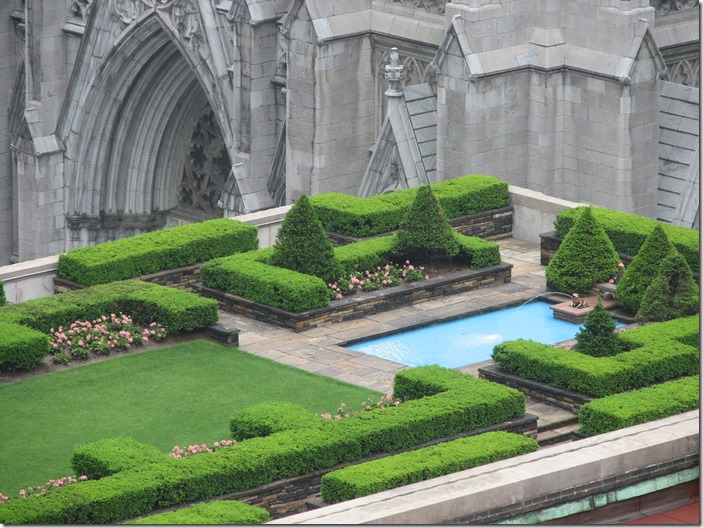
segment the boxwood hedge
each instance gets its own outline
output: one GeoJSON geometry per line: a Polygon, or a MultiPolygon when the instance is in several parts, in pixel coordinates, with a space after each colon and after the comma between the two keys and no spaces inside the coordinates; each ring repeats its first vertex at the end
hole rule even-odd
{"type": "Polygon", "coordinates": [[[270,514],[263,508],[248,505],[242,502],[226,500],[198,504],[177,510],[158,514],[127,522],[126,524],[142,524],[155,525],[159,524],[180,525],[204,524],[211,525],[247,525],[260,524],[270,521],[270,514]]]}
{"type": "Polygon", "coordinates": [[[27,327],[16,324],[0,322],[0,371],[5,370],[9,371],[18,370],[32,370],[50,351],[49,335],[27,327]]]}
{"type": "Polygon", "coordinates": [[[700,391],[700,381],[699,376],[691,376],[682,379],[666,382],[646,388],[618,394],[594,400],[582,406],[579,413],[580,432],[589,435],[595,435],[655,420],[689,411],[699,407],[700,391]]]}
{"type": "MultiPolygon", "coordinates": [[[[358,237],[377,235],[398,229],[405,213],[412,203],[417,189],[413,188],[365,198],[336,193],[324,193],[309,198],[318,217],[327,231],[358,237]]],[[[503,207],[509,204],[508,184],[491,176],[481,175],[469,175],[430,185],[448,219],[454,218],[503,207]]]]}
{"type": "Polygon", "coordinates": [[[58,276],[87,285],[103,284],[119,280],[134,278],[142,275],[189,265],[234,253],[253,250],[258,247],[257,228],[239,221],[228,219],[216,219],[147,233],[110,242],[106,242],[89,247],[75,249],[60,255],[57,270],[58,276]]]}
{"type": "Polygon", "coordinates": [[[250,407],[239,412],[230,419],[230,431],[234,440],[239,441],[251,438],[268,436],[280,431],[321,427],[324,422],[322,417],[311,412],[300,405],[288,402],[269,402],[250,407]]]}
{"type": "MultiPolygon", "coordinates": [[[[283,430],[267,436],[248,439],[223,449],[177,460],[164,454],[161,462],[135,463],[135,467],[95,480],[91,480],[57,489],[43,496],[32,496],[0,505],[0,524],[106,524],[143,515],[156,509],[247,489],[279,479],[303,474],[378,453],[411,447],[423,442],[499,423],[523,415],[525,406],[523,393],[504,386],[457,373],[449,369],[437,371],[438,367],[427,371],[442,391],[395,407],[367,412],[342,420],[327,421],[321,428],[283,430]],[[441,371],[447,374],[446,380],[441,380],[441,371]]],[[[420,366],[414,378],[421,379],[423,370],[420,366]]],[[[124,453],[118,453],[115,458],[125,461],[124,453]]],[[[105,459],[103,464],[109,468],[114,464],[105,459]]],[[[106,459],[111,455],[103,452],[106,459]]]]}
{"type": "Polygon", "coordinates": [[[698,347],[699,325],[698,316],[684,318],[635,328],[621,334],[629,350],[607,357],[595,357],[527,340],[508,341],[494,347],[493,360],[506,370],[520,377],[549,384],[553,386],[597,397],[601,397],[647,386],[679,377],[694,375],[699,372],[700,353],[698,347]]]}
{"type": "MultiPolygon", "coordinates": [[[[632,256],[636,256],[640,248],[653,229],[656,224],[661,225],[671,242],[687,261],[693,272],[698,272],[700,268],[700,254],[699,231],[658,221],[638,215],[604,208],[592,207],[592,212],[598,223],[602,225],[616,249],[620,253],[632,256]]],[[[557,214],[554,224],[556,236],[563,239],[574,224],[581,212],[582,207],[564,210],[557,214]]]]}
{"type": "Polygon", "coordinates": [[[71,466],[78,475],[88,475],[95,480],[141,465],[163,461],[164,454],[155,447],[151,446],[130,438],[114,438],[100,440],[77,447],[74,451],[71,458],[71,466]]]}
{"type": "Polygon", "coordinates": [[[290,270],[273,266],[265,263],[272,252],[265,251],[252,252],[212,260],[201,267],[201,278],[203,285],[237,295],[256,302],[294,312],[299,312],[327,306],[330,300],[329,288],[320,278],[290,270]]]}
{"type": "Polygon", "coordinates": [[[485,433],[395,455],[346,467],[324,475],[321,480],[321,493],[324,500],[329,503],[336,503],[448,474],[535,451],[540,447],[537,441],[521,435],[500,431],[485,433]]]}
{"type": "Polygon", "coordinates": [[[0,308],[0,368],[32,370],[50,351],[48,334],[51,328],[67,327],[76,320],[92,320],[103,315],[120,312],[131,315],[135,322],[147,324],[154,321],[166,326],[170,333],[195,330],[216,323],[219,317],[217,302],[195,294],[141,281],[132,280],[91,287],[45,298],[32,300],[0,308]]]}

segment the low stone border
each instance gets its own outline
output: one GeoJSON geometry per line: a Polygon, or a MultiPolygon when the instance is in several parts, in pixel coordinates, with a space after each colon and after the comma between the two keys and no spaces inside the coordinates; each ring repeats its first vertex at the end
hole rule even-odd
{"type": "MultiPolygon", "coordinates": [[[[202,262],[188,266],[164,270],[154,273],[136,277],[131,280],[139,280],[188,291],[192,291],[194,284],[200,280],[200,269],[202,262]]],[[[57,276],[54,279],[54,294],[63,293],[74,290],[82,289],[88,287],[80,283],[57,276]]]]}
{"type": "Polygon", "coordinates": [[[329,306],[298,313],[272,307],[215,289],[209,288],[199,283],[195,284],[193,290],[204,296],[216,299],[220,304],[221,309],[266,322],[300,331],[328,322],[338,322],[353,319],[410,305],[433,298],[453,295],[494,284],[511,282],[512,263],[501,263],[495,266],[472,270],[460,271],[427,280],[346,297],[340,300],[332,301],[329,306]]]}
{"type": "Polygon", "coordinates": [[[510,373],[498,365],[491,365],[486,367],[482,367],[478,369],[479,377],[488,380],[502,384],[521,391],[527,396],[532,398],[567,410],[576,414],[578,414],[580,407],[595,398],[575,392],[553,387],[544,383],[528,380],[517,376],[510,373]]]}
{"type": "MultiPolygon", "coordinates": [[[[379,454],[299,476],[280,480],[247,490],[216,497],[212,500],[238,500],[254,506],[262,507],[268,510],[272,519],[280,518],[292,514],[306,511],[328,505],[319,498],[322,476],[330,472],[347,466],[365,462],[461,438],[494,431],[503,431],[519,434],[533,438],[537,437],[537,416],[530,414],[525,414],[521,417],[484,428],[461,433],[448,437],[432,440],[413,447],[392,452],[379,454]]],[[[180,505],[150,512],[149,516],[167,511],[171,511],[183,508],[191,504],[180,504],[180,505]]]]}
{"type": "MultiPolygon", "coordinates": [[[[450,219],[449,222],[453,229],[458,232],[465,235],[478,237],[489,240],[495,240],[505,238],[512,236],[514,210],[512,206],[507,206],[502,208],[494,209],[470,215],[450,219]]],[[[386,236],[394,233],[394,231],[369,237],[357,237],[336,233],[328,232],[328,235],[334,245],[339,246],[381,236],[386,236]]]]}

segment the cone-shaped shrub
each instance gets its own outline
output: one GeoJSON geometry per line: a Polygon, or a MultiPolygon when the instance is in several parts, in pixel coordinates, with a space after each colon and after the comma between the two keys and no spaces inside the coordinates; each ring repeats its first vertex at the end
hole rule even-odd
{"type": "Polygon", "coordinates": [[[430,186],[426,185],[419,187],[413,203],[406,214],[396,235],[394,252],[402,257],[424,262],[430,262],[436,257],[445,257],[450,258],[456,256],[459,251],[459,246],[455,238],[454,233],[430,186]]]}
{"type": "Polygon", "coordinates": [[[594,284],[607,281],[612,275],[612,270],[616,269],[620,259],[611,241],[600,224],[594,218],[591,208],[587,206],[565,237],[555,255],[545,270],[545,275],[548,282],[562,292],[567,293],[586,293],[590,291],[594,284]]]}
{"type": "Polygon", "coordinates": [[[4,283],[1,279],[0,282],[0,307],[6,305],[6,296],[4,288],[4,283]]]}
{"type": "Polygon", "coordinates": [[[328,283],[337,280],[340,274],[338,264],[335,258],[332,244],[315,213],[306,195],[302,195],[286,216],[278,233],[271,260],[272,265],[318,277],[328,283]]]}
{"type": "Polygon", "coordinates": [[[662,261],[672,254],[676,253],[676,250],[669,240],[661,225],[656,225],[642,245],[639,251],[625,271],[622,278],[617,286],[616,293],[619,306],[637,314],[640,307],[642,297],[656,275],[662,261]]]}
{"type": "Polygon", "coordinates": [[[586,317],[583,328],[576,334],[576,343],[573,348],[580,353],[596,357],[602,357],[615,355],[625,350],[625,345],[620,336],[615,330],[616,326],[615,321],[608,311],[607,312],[599,300],[596,305],[586,317]]]}
{"type": "Polygon", "coordinates": [[[684,257],[677,253],[667,257],[662,261],[657,274],[643,295],[639,310],[635,319],[640,323],[665,321],[696,314],[699,310],[699,287],[693,277],[691,270],[684,257]]]}

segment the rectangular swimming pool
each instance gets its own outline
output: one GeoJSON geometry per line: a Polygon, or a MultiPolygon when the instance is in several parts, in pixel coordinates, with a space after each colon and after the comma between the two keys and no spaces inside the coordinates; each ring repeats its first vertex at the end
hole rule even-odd
{"type": "Polygon", "coordinates": [[[451,321],[353,344],[345,347],[353,350],[393,361],[413,367],[434,364],[450,368],[455,368],[491,359],[491,354],[494,346],[505,341],[520,339],[529,339],[543,343],[550,344],[573,339],[581,327],[559,319],[555,319],[547,302],[535,302],[451,321]]]}

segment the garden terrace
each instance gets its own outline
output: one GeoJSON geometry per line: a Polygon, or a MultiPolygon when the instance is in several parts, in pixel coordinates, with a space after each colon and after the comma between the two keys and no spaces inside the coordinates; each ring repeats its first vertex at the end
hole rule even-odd
{"type": "Polygon", "coordinates": [[[145,452],[137,447],[139,455],[135,458],[121,450],[106,449],[103,442],[83,447],[73,461],[75,472],[90,476],[97,464],[117,471],[101,478],[58,489],[45,496],[34,496],[0,505],[0,522],[11,524],[72,524],[116,522],[176,504],[213,497],[348,462],[378,453],[386,453],[415,446],[431,440],[493,425],[522,416],[525,410],[524,398],[519,392],[446,369],[427,367],[399,373],[394,396],[407,399],[402,405],[368,412],[339,421],[322,421],[319,427],[278,432],[266,437],[246,440],[227,448],[179,460],[163,455],[163,461],[154,460],[144,463],[141,454],[145,452]]]}

